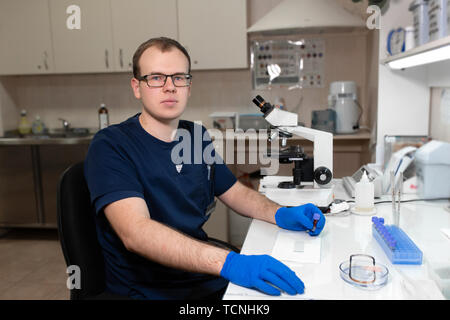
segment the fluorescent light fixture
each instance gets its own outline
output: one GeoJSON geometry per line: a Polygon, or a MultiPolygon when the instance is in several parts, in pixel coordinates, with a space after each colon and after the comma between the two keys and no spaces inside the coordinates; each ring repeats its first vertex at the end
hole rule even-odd
{"type": "Polygon", "coordinates": [[[444,46],[436,48],[431,49],[423,52],[397,59],[387,63],[391,69],[402,69],[416,66],[423,65],[435,62],[449,59],[450,55],[450,44],[444,46]]]}

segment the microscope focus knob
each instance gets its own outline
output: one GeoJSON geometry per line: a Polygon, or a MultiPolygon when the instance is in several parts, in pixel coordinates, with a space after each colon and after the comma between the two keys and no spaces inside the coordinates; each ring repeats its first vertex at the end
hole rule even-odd
{"type": "Polygon", "coordinates": [[[332,173],[331,170],[326,167],[320,166],[322,167],[319,167],[314,170],[314,179],[318,184],[323,185],[327,184],[331,181],[332,177],[332,173]]]}

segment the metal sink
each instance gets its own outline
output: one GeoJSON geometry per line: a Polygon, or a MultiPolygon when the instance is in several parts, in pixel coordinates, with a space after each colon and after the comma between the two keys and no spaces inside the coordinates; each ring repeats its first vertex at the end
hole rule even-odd
{"type": "Polygon", "coordinates": [[[66,130],[62,128],[56,128],[54,129],[46,130],[46,132],[42,134],[36,135],[32,134],[28,134],[24,136],[19,134],[18,130],[11,130],[5,132],[4,136],[0,137],[0,145],[29,145],[52,144],[56,143],[59,144],[65,144],[84,143],[90,140],[97,131],[95,128],[90,129],[88,128],[70,128],[66,130]]]}
{"type": "Polygon", "coordinates": [[[61,129],[54,129],[49,131],[46,135],[50,138],[74,138],[91,136],[93,133],[87,128],[71,128],[67,130],[61,129]]]}

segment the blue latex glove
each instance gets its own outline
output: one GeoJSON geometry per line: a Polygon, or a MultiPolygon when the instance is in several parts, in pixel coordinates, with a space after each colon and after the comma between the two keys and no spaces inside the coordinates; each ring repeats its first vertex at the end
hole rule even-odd
{"type": "Polygon", "coordinates": [[[282,228],[290,230],[299,231],[305,231],[309,230],[309,234],[312,236],[317,236],[323,229],[325,225],[325,218],[321,210],[314,205],[310,203],[295,207],[282,207],[278,209],[275,215],[275,220],[277,225],[282,228]],[[314,215],[320,216],[314,231],[311,231],[313,228],[314,215]]]}
{"type": "Polygon", "coordinates": [[[269,295],[280,295],[281,293],[274,285],[284,291],[291,295],[300,294],[304,293],[304,283],[298,278],[294,272],[281,262],[268,255],[246,255],[238,254],[234,252],[230,252],[227,256],[226,260],[222,268],[220,275],[231,282],[244,287],[257,289],[269,295]]]}

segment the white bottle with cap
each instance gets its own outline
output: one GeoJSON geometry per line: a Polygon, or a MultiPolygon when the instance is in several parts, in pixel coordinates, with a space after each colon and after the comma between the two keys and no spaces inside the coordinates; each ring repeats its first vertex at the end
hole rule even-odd
{"type": "Polygon", "coordinates": [[[99,128],[100,130],[105,128],[109,126],[109,119],[108,110],[103,102],[102,104],[101,102],[100,109],[98,110],[99,120],[99,128]]]}
{"type": "Polygon", "coordinates": [[[372,215],[376,212],[374,205],[374,184],[369,179],[365,170],[359,182],[355,186],[355,200],[356,204],[352,211],[354,213],[362,215],[372,215]]]}

